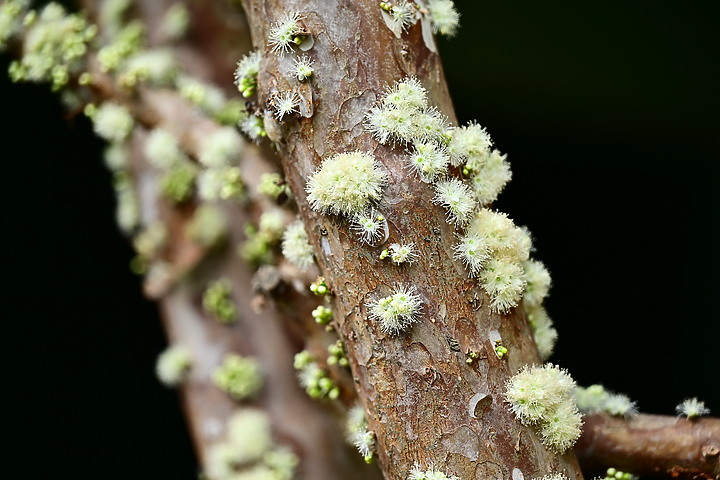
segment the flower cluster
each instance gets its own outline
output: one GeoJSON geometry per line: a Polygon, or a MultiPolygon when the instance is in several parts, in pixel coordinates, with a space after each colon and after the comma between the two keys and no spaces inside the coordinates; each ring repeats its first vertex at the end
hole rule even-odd
{"type": "Polygon", "coordinates": [[[449,124],[446,118],[435,109],[428,107],[427,92],[416,77],[410,77],[391,86],[385,93],[378,104],[370,110],[365,119],[365,127],[380,143],[385,144],[390,142],[408,144],[415,142],[424,142],[433,141],[441,143],[447,140],[449,124]]]}
{"type": "Polygon", "coordinates": [[[282,239],[282,253],[289,261],[301,269],[306,269],[313,264],[313,250],[308,241],[308,237],[301,219],[297,219],[294,223],[289,224],[284,233],[282,239]]]}
{"type": "Polygon", "coordinates": [[[238,401],[252,396],[259,392],[263,385],[263,379],[259,364],[255,359],[234,354],[228,354],[225,357],[222,365],[215,370],[212,377],[215,384],[221,389],[225,391],[238,401]]]}
{"type": "Polygon", "coordinates": [[[295,355],[294,360],[294,367],[298,372],[298,377],[301,385],[309,396],[316,399],[320,399],[326,397],[333,400],[338,398],[340,392],[339,388],[332,379],[328,377],[327,372],[320,367],[312,356],[308,351],[304,350],[295,355]]]}
{"type": "MultiPolygon", "coordinates": [[[[492,299],[492,308],[502,313],[517,305],[522,297],[527,281],[524,265],[539,268],[537,263],[528,263],[531,246],[531,240],[527,231],[516,226],[505,214],[487,209],[480,209],[471,221],[466,233],[460,237],[460,242],[454,246],[455,257],[461,260],[468,268],[471,276],[478,276],[484,289],[492,299]]],[[[541,298],[543,282],[540,274],[533,276],[536,281],[536,300],[541,298]]]]}
{"type": "Polygon", "coordinates": [[[456,178],[452,178],[439,181],[435,186],[435,196],[433,199],[433,203],[441,205],[447,210],[447,217],[449,222],[459,226],[464,226],[469,221],[470,217],[476,206],[476,200],[470,188],[463,182],[456,178]]]}
{"type": "Polygon", "coordinates": [[[525,303],[528,321],[533,333],[533,337],[541,357],[544,360],[550,357],[554,349],[558,334],[551,319],[543,306],[530,306],[525,303]]]}
{"type": "Polygon", "coordinates": [[[261,264],[272,263],[273,258],[272,251],[272,246],[278,242],[281,238],[285,229],[285,220],[283,212],[279,209],[275,208],[270,208],[261,214],[259,221],[257,226],[251,222],[246,222],[244,229],[245,239],[240,245],[238,251],[243,258],[250,263],[257,265],[261,264]]]}
{"type": "Polygon", "coordinates": [[[371,462],[374,456],[375,450],[375,436],[374,432],[370,430],[366,418],[364,408],[359,404],[355,404],[348,412],[346,423],[346,435],[348,442],[356,447],[367,463],[371,462]]]}
{"type": "Polygon", "coordinates": [[[522,369],[507,382],[506,387],[505,398],[516,417],[525,425],[532,425],[538,429],[544,444],[557,453],[562,453],[572,446],[581,434],[582,419],[574,400],[575,382],[565,370],[551,364],[547,364],[543,366],[526,366],[522,369]]]}
{"type": "Polygon", "coordinates": [[[133,87],[142,82],[158,86],[171,86],[173,83],[177,74],[178,68],[177,64],[171,51],[167,49],[153,49],[140,51],[130,56],[122,65],[120,74],[118,80],[121,85],[128,87],[133,87]]]}
{"type": "MultiPolygon", "coordinates": [[[[26,29],[21,60],[11,62],[9,73],[13,81],[51,82],[53,90],[59,90],[67,84],[71,75],[79,72],[82,65],[82,60],[88,50],[88,43],[96,36],[97,28],[89,23],[79,14],[68,14],[59,3],[49,3],[39,12],[31,11],[25,16],[23,21],[26,29]]],[[[17,20],[27,6],[27,2],[12,1],[0,6],[0,34],[0,49],[4,44],[5,40],[15,33],[20,26],[17,20]]]]}
{"type": "Polygon", "coordinates": [[[238,61],[234,75],[234,82],[242,96],[247,98],[253,95],[257,88],[257,76],[259,72],[262,59],[262,54],[258,51],[252,51],[238,61]]]}
{"type": "Polygon", "coordinates": [[[388,232],[387,220],[382,214],[373,209],[369,211],[361,212],[354,217],[351,229],[359,235],[361,241],[370,245],[375,245],[384,233],[387,238],[388,232]]]}
{"type": "Polygon", "coordinates": [[[585,388],[581,387],[577,387],[574,393],[578,408],[584,413],[589,413],[604,412],[614,416],[619,416],[627,418],[634,416],[637,412],[636,402],[630,400],[628,396],[607,391],[602,385],[596,384],[585,388]]]}
{"type": "Polygon", "coordinates": [[[292,74],[300,81],[306,80],[312,76],[314,72],[312,65],[312,60],[306,55],[304,55],[295,59],[293,65],[292,74]]]}
{"type": "Polygon", "coordinates": [[[278,21],[273,24],[270,29],[268,35],[268,43],[274,53],[279,55],[292,52],[293,46],[302,44],[308,36],[301,24],[302,18],[298,12],[288,12],[278,21]]]}
{"type": "Polygon", "coordinates": [[[30,2],[29,0],[6,0],[0,7],[0,52],[4,49],[8,40],[21,31],[22,27],[23,19],[30,2]]]}
{"type": "Polygon", "coordinates": [[[126,108],[114,102],[106,102],[95,109],[91,108],[87,109],[89,115],[92,120],[95,133],[103,139],[113,142],[121,142],[127,139],[130,135],[134,126],[134,120],[126,108]]]}
{"type": "Polygon", "coordinates": [[[371,319],[378,321],[382,330],[391,335],[396,335],[403,331],[407,330],[413,323],[417,322],[422,311],[422,304],[420,296],[416,292],[415,287],[411,285],[397,285],[391,295],[371,301],[366,305],[371,319]]]}
{"type": "Polygon", "coordinates": [[[214,317],[222,323],[232,323],[236,321],[237,311],[236,305],[231,296],[231,285],[229,280],[223,278],[211,283],[205,291],[202,298],[203,308],[214,317]]]}
{"type": "Polygon", "coordinates": [[[248,480],[252,479],[291,480],[299,461],[296,455],[287,449],[274,444],[272,438],[269,419],[266,413],[256,408],[243,408],[235,412],[226,425],[227,436],[225,440],[212,445],[208,451],[205,476],[214,480],[248,480]]]}
{"type": "Polygon", "coordinates": [[[327,365],[337,365],[343,367],[349,366],[349,361],[346,355],[344,343],[340,340],[338,340],[334,343],[329,345],[327,349],[328,350],[327,365]]]}
{"type": "Polygon", "coordinates": [[[296,91],[288,90],[276,94],[272,97],[271,106],[273,108],[275,117],[278,121],[282,120],[284,117],[293,113],[297,113],[300,103],[300,96],[296,91]]]}
{"type": "Polygon", "coordinates": [[[207,248],[211,248],[219,244],[226,236],[228,228],[227,221],[222,211],[216,206],[207,204],[203,204],[196,209],[188,226],[187,231],[188,237],[194,242],[207,248]]]}
{"type": "Polygon", "coordinates": [[[161,382],[167,386],[176,386],[184,380],[188,373],[192,364],[192,359],[187,349],[179,345],[175,345],[168,348],[159,355],[156,364],[156,373],[161,382]]]}
{"type": "Polygon", "coordinates": [[[606,470],[605,476],[600,480],[637,480],[638,477],[628,472],[621,471],[611,467],[606,470]]]}
{"type": "Polygon", "coordinates": [[[317,306],[311,313],[311,314],[317,324],[326,325],[332,320],[332,310],[322,305],[317,306]]]}
{"type": "Polygon", "coordinates": [[[683,401],[678,405],[676,407],[676,411],[679,415],[683,415],[689,419],[695,418],[699,416],[708,415],[711,411],[705,406],[704,402],[700,401],[696,398],[688,398],[683,401]]]}
{"type": "Polygon", "coordinates": [[[397,265],[404,263],[414,263],[419,257],[414,241],[406,244],[392,243],[389,248],[381,252],[380,258],[383,259],[389,257],[392,262],[397,265]]]}
{"type": "Polygon", "coordinates": [[[337,154],[323,162],[320,168],[312,175],[307,184],[306,189],[308,194],[307,199],[311,207],[315,210],[325,214],[342,214],[352,218],[369,210],[372,203],[380,200],[383,187],[387,180],[387,175],[381,168],[373,156],[367,153],[357,151],[337,154]]]}
{"type": "Polygon", "coordinates": [[[416,464],[411,470],[408,477],[408,480],[460,480],[458,476],[453,475],[449,475],[433,467],[425,469],[416,464]]]}
{"type": "Polygon", "coordinates": [[[426,5],[428,11],[433,25],[433,30],[437,33],[450,37],[454,36],[459,26],[459,15],[452,0],[427,0],[426,5]]]}
{"type": "Polygon", "coordinates": [[[419,19],[419,11],[415,6],[414,2],[409,2],[405,0],[399,0],[394,2],[380,2],[380,6],[387,24],[391,31],[399,38],[402,32],[404,32],[419,19]]]}

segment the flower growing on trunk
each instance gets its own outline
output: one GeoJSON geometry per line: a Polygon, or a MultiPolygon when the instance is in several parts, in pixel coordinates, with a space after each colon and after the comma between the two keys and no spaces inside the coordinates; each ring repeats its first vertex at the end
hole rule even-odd
{"type": "Polygon", "coordinates": [[[407,330],[412,324],[418,321],[422,310],[422,305],[421,300],[414,286],[410,285],[400,285],[395,288],[393,294],[370,302],[367,306],[370,318],[379,322],[381,328],[384,332],[392,335],[396,335],[403,331],[407,330]]]}
{"type": "Polygon", "coordinates": [[[352,217],[366,211],[372,202],[380,200],[383,187],[387,180],[387,175],[381,168],[373,156],[362,151],[339,153],[324,161],[319,170],[314,173],[308,182],[306,188],[308,195],[307,199],[313,209],[326,214],[344,214],[352,217]]]}

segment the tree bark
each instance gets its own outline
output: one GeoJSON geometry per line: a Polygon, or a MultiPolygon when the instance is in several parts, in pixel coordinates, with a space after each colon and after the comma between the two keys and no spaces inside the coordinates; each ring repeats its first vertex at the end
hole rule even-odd
{"type": "Polygon", "coordinates": [[[276,56],[267,48],[267,29],[285,13],[297,9],[315,42],[309,53],[316,65],[312,80],[313,118],[290,119],[281,125],[282,138],[276,143],[287,179],[295,195],[320,268],[334,295],[332,302],[336,327],[346,345],[358,392],[376,436],[379,461],[386,479],[405,479],[414,463],[426,468],[431,464],[463,479],[510,478],[515,467],[527,478],[562,472],[572,479],[582,477],[573,452],[555,456],[544,447],[536,433],[517,422],[502,398],[506,382],[523,364],[540,362],[522,306],[504,316],[491,312],[488,298],[451,255],[456,231],[446,223],[443,210],[431,204],[432,190],[405,169],[402,149],[379,145],[363,128],[363,117],[388,84],[414,74],[428,90],[431,103],[454,121],[454,113],[438,56],[425,46],[418,23],[398,40],[385,25],[376,0],[311,1],[244,0],[255,47],[267,53],[259,78],[259,104],[265,104],[273,92],[293,89],[294,81],[286,72],[293,56],[276,56]],[[305,192],[306,180],[327,156],[356,149],[374,154],[391,178],[379,207],[390,224],[390,241],[415,242],[420,251],[420,260],[409,267],[390,266],[378,259],[379,249],[359,245],[344,219],[318,214],[308,207],[305,192]],[[386,334],[367,316],[366,305],[373,296],[386,296],[395,284],[412,284],[423,299],[423,319],[408,332],[395,338],[386,334]],[[498,330],[510,354],[503,359],[496,357],[490,331],[498,330]],[[467,351],[479,352],[480,358],[471,364],[465,363],[467,351]],[[473,403],[476,394],[487,395],[481,404],[473,403]]]}

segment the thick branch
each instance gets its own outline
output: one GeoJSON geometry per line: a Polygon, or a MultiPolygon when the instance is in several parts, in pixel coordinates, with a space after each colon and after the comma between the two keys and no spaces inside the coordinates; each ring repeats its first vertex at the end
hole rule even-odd
{"type": "Polygon", "coordinates": [[[575,450],[585,471],[600,473],[611,466],[638,475],[665,476],[685,479],[704,478],[709,480],[720,478],[720,418],[701,418],[694,420],[669,416],[642,414],[628,420],[601,414],[591,414],[584,417],[585,422],[583,435],[575,446],[575,450]]]}
{"type": "Polygon", "coordinates": [[[293,56],[276,56],[267,50],[267,27],[289,11],[298,10],[315,41],[310,54],[317,68],[312,80],[314,117],[287,120],[282,126],[278,147],[283,158],[286,175],[296,197],[320,267],[335,295],[333,305],[338,330],[346,344],[359,394],[377,436],[379,460],[387,479],[404,479],[415,462],[425,467],[432,463],[464,479],[510,477],[516,467],[528,478],[560,471],[575,479],[581,476],[572,451],[560,456],[547,451],[534,431],[518,423],[502,399],[505,382],[521,365],[540,361],[522,307],[505,316],[491,312],[487,296],[451,256],[456,231],[446,223],[443,210],[431,204],[432,190],[404,168],[403,149],[378,145],[363,128],[362,119],[387,84],[415,74],[429,91],[431,103],[452,118],[454,114],[438,56],[426,48],[417,24],[398,40],[385,25],[376,0],[315,1],[245,0],[255,46],[268,53],[259,79],[261,105],[275,92],[296,88],[293,78],[286,73],[293,56]],[[390,242],[413,242],[420,247],[420,260],[409,267],[399,268],[380,261],[377,250],[359,245],[345,220],[317,214],[308,207],[305,197],[305,182],[323,159],[335,153],[357,150],[373,153],[392,178],[379,207],[390,223],[390,242]],[[386,296],[396,284],[412,284],[423,298],[424,318],[409,332],[398,337],[387,335],[367,316],[366,305],[373,297],[386,296]],[[496,357],[490,333],[496,329],[511,352],[504,360],[496,357]],[[467,350],[479,353],[479,360],[470,365],[465,362],[467,350]],[[486,403],[472,404],[476,394],[486,394],[486,403]]]}

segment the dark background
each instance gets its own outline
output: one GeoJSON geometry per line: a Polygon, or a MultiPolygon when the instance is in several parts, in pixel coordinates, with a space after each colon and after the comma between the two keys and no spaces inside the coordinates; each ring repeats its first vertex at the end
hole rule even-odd
{"type": "MultiPolygon", "coordinates": [[[[553,360],[569,369],[580,385],[599,382],[638,401],[641,411],[670,414],[683,397],[698,396],[720,415],[717,294],[718,288],[717,180],[720,74],[719,3],[677,0],[584,2],[520,0],[458,1],[463,26],[456,38],[440,43],[450,88],[462,123],[476,118],[492,135],[498,148],[509,154],[515,176],[496,206],[535,234],[536,255],[553,273],[553,289],[546,305],[561,335],[553,360]]],[[[161,387],[154,377],[155,357],[166,345],[154,305],[141,298],[140,280],[128,272],[131,250],[115,228],[112,180],[100,161],[102,147],[84,118],[68,119],[46,86],[12,85],[0,74],[0,96],[4,117],[2,129],[2,220],[5,287],[2,301],[3,431],[12,447],[4,452],[3,473],[17,469],[22,479],[52,476],[63,478],[196,478],[196,468],[176,394],[161,387]]],[[[2,56],[0,70],[6,71],[9,60],[2,56]]]]}

